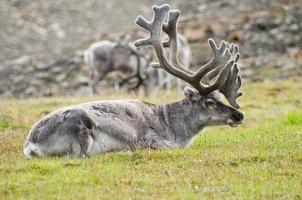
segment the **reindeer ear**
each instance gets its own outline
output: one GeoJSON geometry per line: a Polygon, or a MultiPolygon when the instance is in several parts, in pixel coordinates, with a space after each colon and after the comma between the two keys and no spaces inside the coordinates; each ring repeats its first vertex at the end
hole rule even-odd
{"type": "Polygon", "coordinates": [[[200,100],[201,96],[197,90],[189,87],[185,87],[184,92],[184,96],[189,100],[193,102],[195,102],[199,100],[200,100]]]}

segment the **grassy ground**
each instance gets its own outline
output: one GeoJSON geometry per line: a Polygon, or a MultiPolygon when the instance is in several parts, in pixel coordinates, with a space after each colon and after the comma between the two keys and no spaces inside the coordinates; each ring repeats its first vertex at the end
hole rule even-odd
{"type": "MultiPolygon", "coordinates": [[[[54,158],[26,160],[23,155],[22,148],[26,135],[33,124],[44,115],[62,106],[94,100],[90,98],[60,98],[20,100],[0,100],[0,199],[221,199],[302,199],[302,81],[291,81],[249,85],[243,88],[245,95],[239,99],[246,116],[245,122],[240,128],[219,127],[205,130],[190,148],[184,149],[152,151],[140,150],[133,152],[112,152],[86,159],[70,159],[54,158]]],[[[171,96],[158,99],[154,98],[144,99],[155,103],[170,102],[180,97],[171,96]]],[[[106,99],[121,98],[131,98],[124,94],[123,96],[110,96],[106,99]]]]}

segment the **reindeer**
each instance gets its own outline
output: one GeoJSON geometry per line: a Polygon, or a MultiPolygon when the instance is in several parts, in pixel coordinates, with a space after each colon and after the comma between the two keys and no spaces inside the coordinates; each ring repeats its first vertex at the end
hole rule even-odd
{"type": "Polygon", "coordinates": [[[238,46],[222,41],[218,48],[213,39],[209,39],[209,44],[212,50],[213,56],[211,60],[195,72],[186,68],[179,63],[177,53],[177,31],[176,27],[180,12],[176,10],[171,10],[169,5],[165,4],[159,7],[153,6],[154,17],[151,23],[139,15],[135,23],[150,32],[150,37],[136,41],[137,46],[151,45],[154,50],[158,63],[152,63],[153,67],[162,69],[192,86],[184,89],[185,99],[164,105],[156,105],[135,100],[98,101],[62,108],[46,116],[33,126],[27,138],[24,148],[24,154],[28,157],[65,156],[84,157],[114,150],[133,150],[138,148],[159,149],[181,148],[189,146],[204,127],[218,125],[227,125],[234,127],[242,123],[244,116],[239,110],[239,106],[236,99],[243,94],[237,90],[242,86],[237,63],[239,56],[238,46]],[[231,106],[222,103],[218,96],[218,91],[226,97],[231,106]],[[164,52],[164,46],[171,48],[171,62],[167,57],[164,52]],[[161,36],[161,30],[168,34],[169,40],[163,42],[161,36]],[[168,14],[168,21],[163,21],[168,14]]]}
{"type": "MultiPolygon", "coordinates": [[[[152,57],[146,50],[144,55],[130,43],[128,43],[127,39],[129,35],[127,35],[124,40],[117,42],[103,41],[92,44],[84,53],[84,62],[89,66],[90,76],[89,84],[93,94],[97,94],[97,83],[102,80],[111,72],[116,71],[121,72],[122,77],[119,77],[117,87],[127,86],[128,90],[137,90],[142,86],[147,94],[150,88],[156,88],[156,91],[165,87],[166,87],[167,94],[175,83],[176,78],[163,71],[155,71],[147,67],[150,63],[152,57]],[[136,80],[134,84],[132,83],[135,78],[136,80]]],[[[180,61],[184,66],[189,66],[191,58],[191,51],[187,41],[182,35],[178,34],[177,36],[180,48],[180,61]]],[[[177,80],[176,84],[179,91],[182,86],[181,82],[177,80]]],[[[169,49],[165,48],[166,53],[170,55],[169,49]]]]}
{"type": "Polygon", "coordinates": [[[84,60],[86,64],[89,68],[90,73],[90,77],[89,84],[92,90],[93,95],[98,93],[96,86],[98,82],[102,80],[111,72],[116,71],[121,72],[123,76],[121,79],[126,78],[129,76],[133,76],[141,67],[140,65],[146,64],[146,61],[136,49],[130,44],[124,44],[123,41],[117,43],[105,40],[100,42],[94,43],[84,52],[84,60]]]}

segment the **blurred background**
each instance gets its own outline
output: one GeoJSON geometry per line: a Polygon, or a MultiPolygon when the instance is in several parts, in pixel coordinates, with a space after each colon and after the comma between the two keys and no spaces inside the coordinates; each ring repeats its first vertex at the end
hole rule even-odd
{"type": "Polygon", "coordinates": [[[189,43],[192,53],[191,66],[197,67],[205,63],[210,57],[210,50],[207,43],[207,38],[212,37],[218,42],[223,39],[238,44],[242,55],[240,63],[241,73],[245,82],[263,82],[280,79],[294,79],[302,76],[302,0],[230,0],[226,1],[218,0],[163,1],[147,0],[129,0],[125,1],[115,0],[65,0],[46,1],[24,0],[1,0],[0,5],[0,98],[21,98],[78,94],[83,95],[89,92],[89,70],[82,58],[83,53],[92,43],[106,39],[113,41],[117,41],[126,34],[137,34],[138,28],[134,23],[137,16],[142,15],[146,17],[152,16],[150,5],[168,3],[174,8],[180,9],[182,13],[179,24],[179,30],[185,37],[189,43]]]}

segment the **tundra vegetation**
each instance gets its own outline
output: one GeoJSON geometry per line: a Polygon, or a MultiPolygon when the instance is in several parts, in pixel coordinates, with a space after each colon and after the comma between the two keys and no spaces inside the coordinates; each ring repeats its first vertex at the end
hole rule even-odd
{"type": "MultiPolygon", "coordinates": [[[[302,87],[300,78],[293,80],[246,84],[241,90],[246,94],[239,101],[243,111],[247,117],[244,124],[236,129],[231,129],[227,127],[207,129],[201,134],[190,148],[158,149],[137,149],[103,153],[88,159],[69,159],[54,157],[40,159],[35,157],[30,160],[25,159],[22,152],[24,141],[34,122],[57,109],[66,106],[99,100],[124,99],[132,99],[136,97],[125,94],[106,95],[91,97],[58,97],[21,100],[0,100],[0,199],[7,199],[113,199],[231,199],[301,199],[302,160],[302,87]]],[[[139,97],[142,101],[147,101],[158,105],[172,102],[182,98],[174,91],[170,97],[161,96],[139,97]]],[[[238,106],[236,101],[230,101],[229,96],[225,95],[230,104],[234,107],[238,106]]]]}
{"type": "MultiPolygon", "coordinates": [[[[298,80],[273,82],[265,84],[261,83],[245,84],[242,89],[245,94],[238,100],[246,117],[244,124],[235,129],[226,127],[210,128],[203,131],[190,148],[167,150],[142,150],[114,152],[110,152],[86,159],[65,159],[54,157],[41,159],[37,158],[27,160],[22,153],[24,141],[33,123],[48,113],[64,106],[103,99],[116,99],[135,98],[126,94],[119,94],[106,96],[55,98],[45,98],[21,100],[0,100],[0,107],[0,199],[82,199],[109,198],[122,199],[164,199],[171,198],[176,199],[193,198],[200,199],[204,198],[273,199],[301,199],[302,185],[302,80],[298,80]]],[[[168,97],[140,97],[142,100],[157,104],[169,102],[183,98],[174,92],[168,97]]]]}

